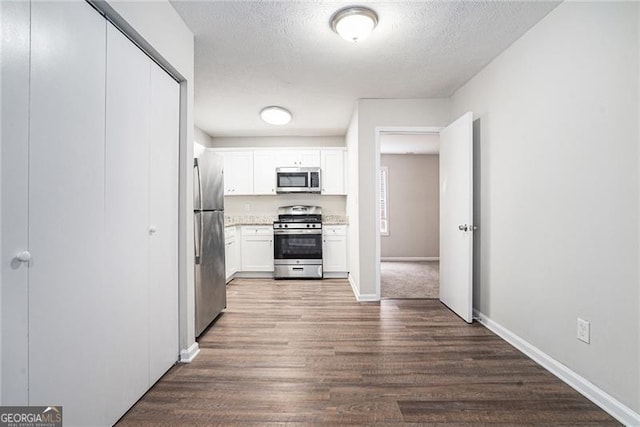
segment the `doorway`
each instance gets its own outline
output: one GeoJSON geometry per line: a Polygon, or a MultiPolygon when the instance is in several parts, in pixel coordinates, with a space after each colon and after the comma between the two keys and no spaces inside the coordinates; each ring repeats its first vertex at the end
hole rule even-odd
{"type": "Polygon", "coordinates": [[[380,287],[380,297],[384,299],[399,298],[419,299],[439,297],[439,128],[408,128],[378,128],[380,185],[380,225],[379,229],[380,249],[379,267],[380,287]]]}

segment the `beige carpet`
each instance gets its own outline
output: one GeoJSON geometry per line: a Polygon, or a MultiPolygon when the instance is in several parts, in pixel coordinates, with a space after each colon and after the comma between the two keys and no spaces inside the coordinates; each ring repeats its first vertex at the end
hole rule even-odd
{"type": "Polygon", "coordinates": [[[438,298],[439,294],[439,261],[430,261],[428,262],[381,262],[381,298],[438,298]]]}

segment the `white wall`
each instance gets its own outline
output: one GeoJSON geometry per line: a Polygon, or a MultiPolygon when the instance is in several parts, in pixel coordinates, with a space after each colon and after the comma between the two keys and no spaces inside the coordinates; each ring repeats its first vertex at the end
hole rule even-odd
{"type": "Polygon", "coordinates": [[[194,272],[193,245],[193,178],[192,173],[194,130],[193,110],[194,100],[194,36],[168,0],[159,0],[151,2],[135,2],[111,0],[95,3],[96,7],[108,14],[110,18],[181,82],[180,163],[180,216],[179,221],[180,285],[180,345],[183,352],[194,346],[195,340],[194,272]]]}
{"type": "Polygon", "coordinates": [[[212,141],[212,137],[196,126],[195,128],[194,126],[194,141],[204,147],[211,147],[213,143],[212,141]]]}
{"type": "Polygon", "coordinates": [[[358,156],[358,106],[356,105],[345,137],[345,141],[347,148],[347,192],[346,211],[349,218],[348,237],[348,251],[347,258],[350,281],[357,295],[359,295],[359,271],[360,267],[359,240],[359,210],[358,191],[359,179],[358,175],[359,171],[358,156]]]}
{"type": "Polygon", "coordinates": [[[589,3],[564,2],[452,96],[453,117],[472,110],[479,121],[481,152],[481,272],[475,304],[477,310],[584,377],[638,413],[640,409],[640,341],[638,255],[639,230],[638,133],[639,110],[638,52],[638,5],[634,3],[589,3]],[[591,344],[576,340],[576,317],[591,321],[591,344]]]}
{"type": "Polygon", "coordinates": [[[396,257],[431,258],[439,256],[439,155],[425,155],[383,154],[381,158],[381,166],[388,166],[388,203],[389,235],[381,235],[381,258],[396,257]]]}
{"type": "Polygon", "coordinates": [[[335,147],[345,147],[345,136],[311,136],[307,137],[301,136],[282,136],[280,137],[213,137],[209,147],[221,148],[226,147],[236,148],[245,147],[257,147],[261,148],[274,147],[322,147],[326,146],[335,147]]]}
{"type": "Polygon", "coordinates": [[[245,196],[225,196],[225,215],[232,216],[276,216],[278,207],[283,206],[298,205],[296,204],[318,206],[322,207],[322,212],[323,216],[330,215],[345,215],[345,197],[337,195],[335,196],[308,194],[279,194],[277,195],[245,196]]]}
{"type": "Polygon", "coordinates": [[[350,243],[357,242],[360,262],[357,287],[362,298],[376,299],[379,288],[376,284],[376,273],[379,262],[379,247],[378,243],[379,225],[376,220],[376,213],[378,206],[376,195],[376,183],[378,179],[376,165],[379,161],[379,153],[376,147],[376,127],[408,126],[417,127],[439,127],[448,125],[450,120],[449,99],[364,99],[358,101],[357,159],[359,167],[358,171],[357,188],[350,189],[350,195],[354,190],[358,193],[359,240],[350,239],[350,243]]]}

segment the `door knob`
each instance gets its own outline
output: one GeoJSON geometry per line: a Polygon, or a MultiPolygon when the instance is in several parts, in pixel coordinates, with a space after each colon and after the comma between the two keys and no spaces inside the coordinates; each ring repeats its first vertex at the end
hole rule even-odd
{"type": "Polygon", "coordinates": [[[458,228],[460,231],[467,231],[468,229],[468,227],[465,223],[464,225],[459,225],[458,228]]]}
{"type": "Polygon", "coordinates": [[[29,251],[22,251],[16,255],[16,259],[21,262],[29,262],[31,259],[31,255],[29,251]]]}
{"type": "Polygon", "coordinates": [[[157,230],[156,226],[152,225],[149,228],[149,234],[152,235],[156,233],[157,231],[157,230]]]}

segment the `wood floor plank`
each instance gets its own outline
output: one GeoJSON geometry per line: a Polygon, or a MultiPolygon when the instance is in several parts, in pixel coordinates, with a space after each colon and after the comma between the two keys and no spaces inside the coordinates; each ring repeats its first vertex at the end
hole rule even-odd
{"type": "Polygon", "coordinates": [[[196,425],[289,426],[320,425],[457,426],[485,424],[524,425],[619,425],[614,419],[481,325],[467,325],[436,300],[384,300],[379,303],[359,303],[355,301],[349,283],[343,280],[306,281],[236,280],[228,286],[228,309],[199,340],[201,351],[193,363],[174,366],[119,422],[119,426],[191,426],[196,425]]]}

